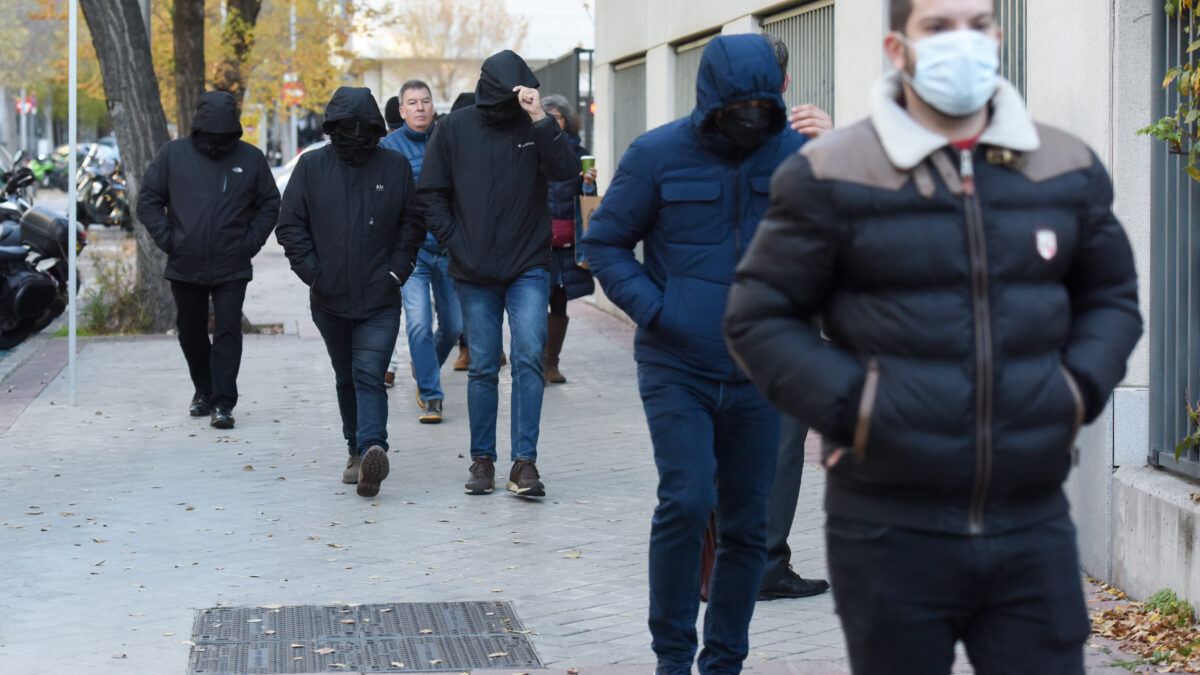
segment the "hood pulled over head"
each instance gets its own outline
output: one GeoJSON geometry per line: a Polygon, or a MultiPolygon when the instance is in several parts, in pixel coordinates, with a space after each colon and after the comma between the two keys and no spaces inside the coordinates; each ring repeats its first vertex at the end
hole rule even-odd
{"type": "Polygon", "coordinates": [[[191,138],[194,146],[201,154],[216,159],[228,154],[236,145],[242,134],[242,130],[237,103],[233,96],[226,92],[215,91],[201,94],[192,123],[191,138]]]}
{"type": "Polygon", "coordinates": [[[368,88],[343,86],[338,88],[327,105],[322,129],[330,138],[331,144],[341,160],[352,166],[359,166],[365,163],[375,151],[379,141],[387,132],[385,123],[376,101],[368,88]]]}
{"type": "Polygon", "coordinates": [[[518,86],[537,88],[541,84],[523,59],[512,50],[505,50],[491,56],[483,63],[475,94],[475,105],[484,124],[497,128],[508,128],[529,120],[528,114],[521,108],[513,89],[518,86]]]}
{"type": "Polygon", "coordinates": [[[769,137],[782,131],[786,122],[786,107],[781,95],[783,81],[776,56],[766,40],[756,34],[717,36],[706,46],[702,55],[696,84],[697,102],[690,119],[705,143],[718,152],[737,154],[751,152],[769,137]]]}

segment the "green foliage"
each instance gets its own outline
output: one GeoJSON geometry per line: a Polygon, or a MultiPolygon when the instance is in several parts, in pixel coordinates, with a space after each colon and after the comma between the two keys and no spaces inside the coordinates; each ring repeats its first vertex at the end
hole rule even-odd
{"type": "Polygon", "coordinates": [[[150,305],[143,297],[143,292],[137,288],[131,264],[119,254],[93,251],[89,255],[93,266],[91,286],[81,308],[81,331],[93,335],[145,333],[150,329],[154,318],[150,305]]]}
{"type": "Polygon", "coordinates": [[[1179,96],[1179,104],[1172,114],[1164,117],[1157,122],[1136,131],[1137,135],[1148,135],[1165,143],[1172,154],[1186,156],[1187,160],[1184,170],[1194,181],[1200,182],[1200,137],[1197,132],[1197,122],[1200,118],[1200,104],[1197,100],[1200,95],[1200,64],[1196,64],[1193,54],[1200,49],[1200,40],[1195,24],[1195,0],[1167,0],[1163,9],[1169,17],[1179,22],[1181,43],[1186,41],[1188,45],[1178,64],[1171,66],[1167,71],[1162,84],[1163,89],[1174,86],[1179,96]]]}
{"type": "Polygon", "coordinates": [[[1179,599],[1175,592],[1168,589],[1162,589],[1150,597],[1145,604],[1147,609],[1159,613],[1166,622],[1173,626],[1181,628],[1191,626],[1195,621],[1195,613],[1193,607],[1187,602],[1179,599]]]}
{"type": "MultiPolygon", "coordinates": [[[[1178,462],[1184,450],[1190,449],[1194,447],[1200,447],[1200,400],[1195,407],[1190,402],[1190,396],[1185,389],[1185,406],[1189,420],[1189,428],[1197,429],[1190,435],[1182,440],[1175,448],[1175,459],[1178,462]]],[[[1193,172],[1200,173],[1194,166],[1188,166],[1189,174],[1196,178],[1193,172]]]]}

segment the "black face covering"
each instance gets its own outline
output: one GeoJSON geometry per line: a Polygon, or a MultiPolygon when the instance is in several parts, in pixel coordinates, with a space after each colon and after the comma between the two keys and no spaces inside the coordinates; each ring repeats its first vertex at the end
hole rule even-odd
{"type": "Polygon", "coordinates": [[[523,122],[528,123],[530,119],[529,115],[520,105],[515,97],[494,105],[476,105],[483,123],[491,127],[499,129],[505,129],[517,126],[523,122]]]}
{"type": "Polygon", "coordinates": [[[330,139],[335,151],[341,160],[352,166],[360,166],[367,161],[376,149],[381,136],[375,128],[359,122],[349,121],[343,121],[330,134],[330,139]]]}
{"type": "Polygon", "coordinates": [[[212,159],[219,159],[232,151],[239,139],[240,134],[228,133],[224,134],[208,132],[200,130],[194,130],[191,135],[192,141],[198,152],[212,159]]]}
{"type": "Polygon", "coordinates": [[[771,126],[772,112],[766,108],[758,106],[738,106],[724,109],[715,122],[718,129],[728,138],[744,151],[753,151],[763,144],[772,134],[771,126]]]}

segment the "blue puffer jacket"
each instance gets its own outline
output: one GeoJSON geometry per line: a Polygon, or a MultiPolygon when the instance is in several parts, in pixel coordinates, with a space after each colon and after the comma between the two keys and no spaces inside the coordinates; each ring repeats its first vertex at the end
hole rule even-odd
{"type": "MultiPolygon", "coordinates": [[[[381,147],[397,151],[404,155],[412,166],[414,181],[418,181],[423,163],[427,143],[433,132],[433,125],[425,132],[416,132],[405,124],[382,139],[379,144],[381,147]]],[[[431,233],[427,233],[422,248],[426,253],[439,253],[442,249],[431,233]]]]}
{"type": "Polygon", "coordinates": [[[648,132],[637,139],[625,154],[599,208],[593,216],[583,242],[586,257],[607,296],[636,322],[635,357],[639,362],[659,363],[715,379],[734,381],[746,378],[728,354],[722,334],[722,319],[733,274],[767,207],[770,179],[776,168],[805,143],[806,137],[786,128],[781,76],[773,51],[759,34],[719,36],[704,49],[697,82],[697,105],[691,115],[648,132]],[[750,155],[741,152],[712,125],[715,112],[722,107],[754,99],[773,103],[775,134],[750,155]],[[638,262],[632,250],[642,241],[644,262],[638,262]]]}

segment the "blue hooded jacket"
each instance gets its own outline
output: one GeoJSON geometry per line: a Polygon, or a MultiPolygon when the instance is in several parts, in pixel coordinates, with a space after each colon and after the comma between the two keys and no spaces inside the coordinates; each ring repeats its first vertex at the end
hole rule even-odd
{"type": "Polygon", "coordinates": [[[608,297],[637,323],[635,360],[665,365],[723,381],[745,380],[726,349],[721,328],[734,269],[748,246],[767,207],[770,179],[776,168],[808,139],[787,127],[785,105],[781,97],[782,77],[774,52],[760,34],[715,37],[704,50],[697,80],[697,104],[692,114],[643,134],[628,148],[583,240],[585,257],[608,297]],[[749,155],[741,151],[712,124],[717,109],[752,100],[765,101],[772,105],[774,134],[749,155]],[[642,241],[644,261],[638,262],[633,250],[642,241]]]}
{"type": "MultiPolygon", "coordinates": [[[[415,181],[419,181],[420,174],[428,141],[434,129],[433,124],[424,132],[418,132],[412,129],[406,124],[402,124],[399,128],[389,134],[380,141],[380,147],[398,151],[408,159],[413,171],[415,181]]],[[[431,233],[427,233],[422,249],[426,252],[432,254],[439,253],[442,249],[431,233]]]]}

